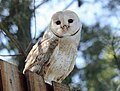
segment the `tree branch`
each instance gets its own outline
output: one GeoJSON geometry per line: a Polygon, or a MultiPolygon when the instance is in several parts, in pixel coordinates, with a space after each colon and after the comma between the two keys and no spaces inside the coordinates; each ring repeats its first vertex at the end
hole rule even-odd
{"type": "MultiPolygon", "coordinates": [[[[36,15],[35,11],[34,12],[34,17],[35,21],[34,19],[35,25],[35,33],[33,39],[34,40],[36,36],[36,32],[37,28],[36,23],[36,15]]],[[[35,0],[34,0],[34,10],[35,10],[36,6],[35,8],[35,0]]]]}
{"type": "Polygon", "coordinates": [[[14,54],[4,55],[0,54],[0,56],[24,56],[20,53],[18,54],[14,54]]]}
{"type": "Polygon", "coordinates": [[[63,10],[65,10],[71,6],[74,2],[75,1],[77,0],[74,0],[72,1],[65,7],[64,8],[63,10]]]}
{"type": "Polygon", "coordinates": [[[119,59],[118,61],[118,59],[115,51],[114,44],[115,37],[113,37],[112,42],[111,44],[112,48],[114,54],[113,55],[117,66],[120,71],[119,59]]]}
{"type": "Polygon", "coordinates": [[[34,8],[32,11],[33,12],[35,12],[35,10],[48,1],[49,0],[42,0],[44,1],[35,7],[34,8]]]}
{"type": "Polygon", "coordinates": [[[0,23],[0,27],[4,33],[3,34],[5,33],[10,40],[12,41],[22,54],[26,57],[26,54],[22,47],[15,37],[13,37],[11,33],[4,28],[3,24],[0,23]]]}
{"type": "Polygon", "coordinates": [[[38,5],[33,9],[35,9],[39,8],[41,5],[47,2],[47,0],[43,0],[43,2],[38,5]]]}

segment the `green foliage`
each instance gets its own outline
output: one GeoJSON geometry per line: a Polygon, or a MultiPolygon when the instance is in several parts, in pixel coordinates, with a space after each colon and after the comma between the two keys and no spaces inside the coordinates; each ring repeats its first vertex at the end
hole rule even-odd
{"type": "MultiPolygon", "coordinates": [[[[117,87],[118,84],[115,83],[114,78],[119,76],[117,71],[115,70],[118,69],[119,71],[119,64],[120,60],[118,56],[115,51],[119,46],[118,43],[117,44],[115,43],[119,41],[114,41],[117,40],[118,40],[117,37],[114,36],[114,40],[111,32],[110,33],[110,28],[108,26],[101,29],[98,25],[93,26],[96,28],[87,28],[89,29],[83,27],[82,37],[81,44],[82,42],[81,49],[83,53],[84,58],[86,59],[86,63],[88,64],[85,69],[85,75],[86,79],[84,80],[88,83],[87,84],[88,91],[115,91],[117,87]],[[83,44],[87,48],[82,49],[83,44]],[[115,48],[114,46],[115,44],[115,48]]],[[[118,81],[120,80],[118,79],[117,79],[118,81]]],[[[118,49],[117,51],[119,51],[118,49]]]]}

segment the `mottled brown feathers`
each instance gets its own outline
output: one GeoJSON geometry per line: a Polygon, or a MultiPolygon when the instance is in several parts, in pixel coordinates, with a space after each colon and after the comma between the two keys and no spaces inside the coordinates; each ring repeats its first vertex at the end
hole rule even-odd
{"type": "MultiPolygon", "coordinates": [[[[48,60],[49,62],[49,59],[53,52],[55,48],[58,44],[58,39],[53,39],[49,40],[50,39],[46,40],[45,40],[41,42],[35,43],[37,44],[33,46],[33,48],[28,55],[26,61],[25,59],[26,63],[23,73],[24,73],[29,69],[34,66],[38,64],[39,65],[42,67],[48,60]]],[[[39,71],[41,70],[40,68],[39,71]]]]}

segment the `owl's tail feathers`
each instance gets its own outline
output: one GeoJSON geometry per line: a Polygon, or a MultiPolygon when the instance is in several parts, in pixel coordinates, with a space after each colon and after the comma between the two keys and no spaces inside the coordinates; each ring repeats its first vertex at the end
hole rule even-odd
{"type": "Polygon", "coordinates": [[[24,75],[28,70],[29,69],[24,69],[23,72],[24,75]]]}
{"type": "Polygon", "coordinates": [[[23,74],[24,74],[28,71],[30,71],[28,70],[32,67],[30,65],[29,67],[26,63],[24,70],[23,69],[23,74]]]}
{"type": "Polygon", "coordinates": [[[46,83],[50,85],[52,85],[52,82],[47,80],[45,80],[45,84],[46,83]]]}

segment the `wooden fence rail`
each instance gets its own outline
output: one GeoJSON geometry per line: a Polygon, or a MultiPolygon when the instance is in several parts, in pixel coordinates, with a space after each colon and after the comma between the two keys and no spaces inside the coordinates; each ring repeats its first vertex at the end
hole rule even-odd
{"type": "Polygon", "coordinates": [[[52,86],[48,84],[45,83],[42,77],[36,74],[31,72],[27,72],[26,75],[23,75],[23,74],[19,72],[18,68],[15,66],[0,59],[0,91],[70,91],[70,90],[68,86],[64,84],[60,84],[55,82],[53,82],[52,86]]]}

